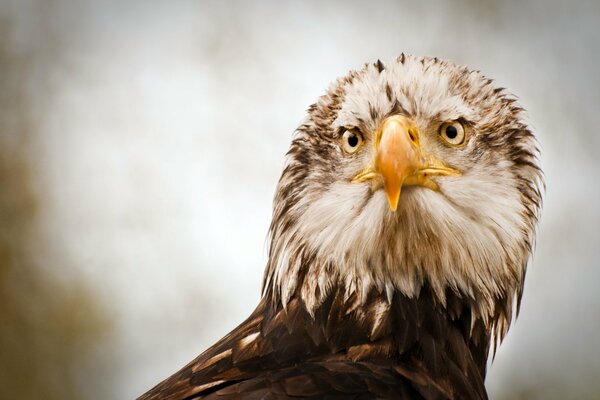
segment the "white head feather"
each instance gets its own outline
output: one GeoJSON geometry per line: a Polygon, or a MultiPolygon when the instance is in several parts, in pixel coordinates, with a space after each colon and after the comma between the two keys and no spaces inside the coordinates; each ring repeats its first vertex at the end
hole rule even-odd
{"type": "Polygon", "coordinates": [[[417,296],[423,285],[428,283],[442,305],[448,289],[473,303],[473,316],[499,328],[501,338],[510,324],[513,300],[520,297],[526,268],[531,252],[541,200],[540,188],[543,184],[538,164],[535,138],[522,120],[521,109],[510,95],[477,72],[435,59],[402,56],[393,62],[371,64],[335,82],[309,111],[309,116],[296,132],[275,200],[269,263],[265,275],[265,291],[285,305],[292,296],[300,296],[311,312],[317,308],[332,287],[343,284],[348,297],[352,294],[363,300],[371,289],[385,292],[390,299],[397,290],[409,297],[417,296]],[[367,184],[357,184],[350,181],[373,158],[373,150],[366,146],[361,154],[348,159],[339,148],[339,130],[344,127],[358,127],[365,136],[372,135],[385,117],[396,113],[412,118],[420,130],[422,148],[462,172],[462,176],[438,178],[439,192],[418,186],[403,188],[397,212],[391,212],[383,190],[374,190],[367,184]],[[459,119],[469,121],[469,139],[463,149],[445,147],[437,138],[438,128],[442,122],[459,119]]]}

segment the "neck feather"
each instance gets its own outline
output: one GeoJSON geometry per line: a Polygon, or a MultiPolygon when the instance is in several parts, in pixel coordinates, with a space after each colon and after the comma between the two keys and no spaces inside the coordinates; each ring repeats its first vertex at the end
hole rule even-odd
{"type": "Polygon", "coordinates": [[[285,305],[268,294],[263,298],[261,315],[266,316],[263,326],[268,332],[271,324],[284,324],[286,328],[282,335],[291,335],[288,339],[278,337],[278,342],[305,342],[301,337],[310,337],[309,343],[313,343],[304,356],[325,357],[331,352],[341,359],[349,359],[355,362],[374,362],[379,365],[389,365],[410,380],[421,375],[424,387],[435,381],[438,389],[448,397],[485,398],[484,381],[491,335],[481,320],[472,321],[471,303],[449,291],[446,297],[446,304],[442,305],[431,288],[425,283],[417,297],[408,297],[396,291],[390,299],[386,293],[373,289],[360,298],[357,291],[349,295],[345,285],[332,285],[322,302],[312,310],[307,307],[299,288],[285,305]]]}

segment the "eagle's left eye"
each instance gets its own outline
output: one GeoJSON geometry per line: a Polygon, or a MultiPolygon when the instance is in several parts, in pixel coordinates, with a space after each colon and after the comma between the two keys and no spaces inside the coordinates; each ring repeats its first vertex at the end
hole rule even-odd
{"type": "Polygon", "coordinates": [[[463,125],[458,121],[453,121],[444,123],[440,127],[439,134],[443,141],[452,146],[459,146],[464,144],[465,138],[465,133],[463,125]]]}
{"type": "Polygon", "coordinates": [[[342,137],[342,147],[344,151],[348,154],[353,154],[359,149],[363,142],[363,138],[362,135],[354,130],[345,130],[342,137]]]}

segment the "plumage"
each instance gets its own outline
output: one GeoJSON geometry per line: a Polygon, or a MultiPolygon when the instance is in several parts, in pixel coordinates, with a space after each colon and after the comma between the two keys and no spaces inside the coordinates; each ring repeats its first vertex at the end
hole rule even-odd
{"type": "Polygon", "coordinates": [[[276,193],[270,235],[269,259],[265,272],[262,299],[253,314],[237,328],[167,380],[162,382],[139,399],[322,398],[487,399],[484,383],[488,353],[505,336],[520,301],[526,268],[531,254],[540,207],[543,184],[535,138],[522,118],[523,110],[512,95],[477,72],[441,60],[403,55],[388,63],[378,61],[337,80],[309,109],[305,120],[296,131],[276,193]]]}

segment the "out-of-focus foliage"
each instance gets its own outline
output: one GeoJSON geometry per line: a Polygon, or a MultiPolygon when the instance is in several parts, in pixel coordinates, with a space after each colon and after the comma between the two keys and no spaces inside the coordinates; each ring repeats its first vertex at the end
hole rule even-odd
{"type": "Polygon", "coordinates": [[[31,139],[41,121],[35,120],[26,84],[29,70],[35,61],[36,54],[15,50],[11,45],[11,21],[0,20],[0,399],[42,399],[57,400],[80,399],[85,397],[84,388],[79,381],[82,365],[95,341],[105,335],[110,325],[106,315],[95,299],[86,288],[73,279],[59,280],[55,275],[55,270],[41,259],[36,245],[39,209],[44,199],[33,183],[30,154],[31,139]]]}

